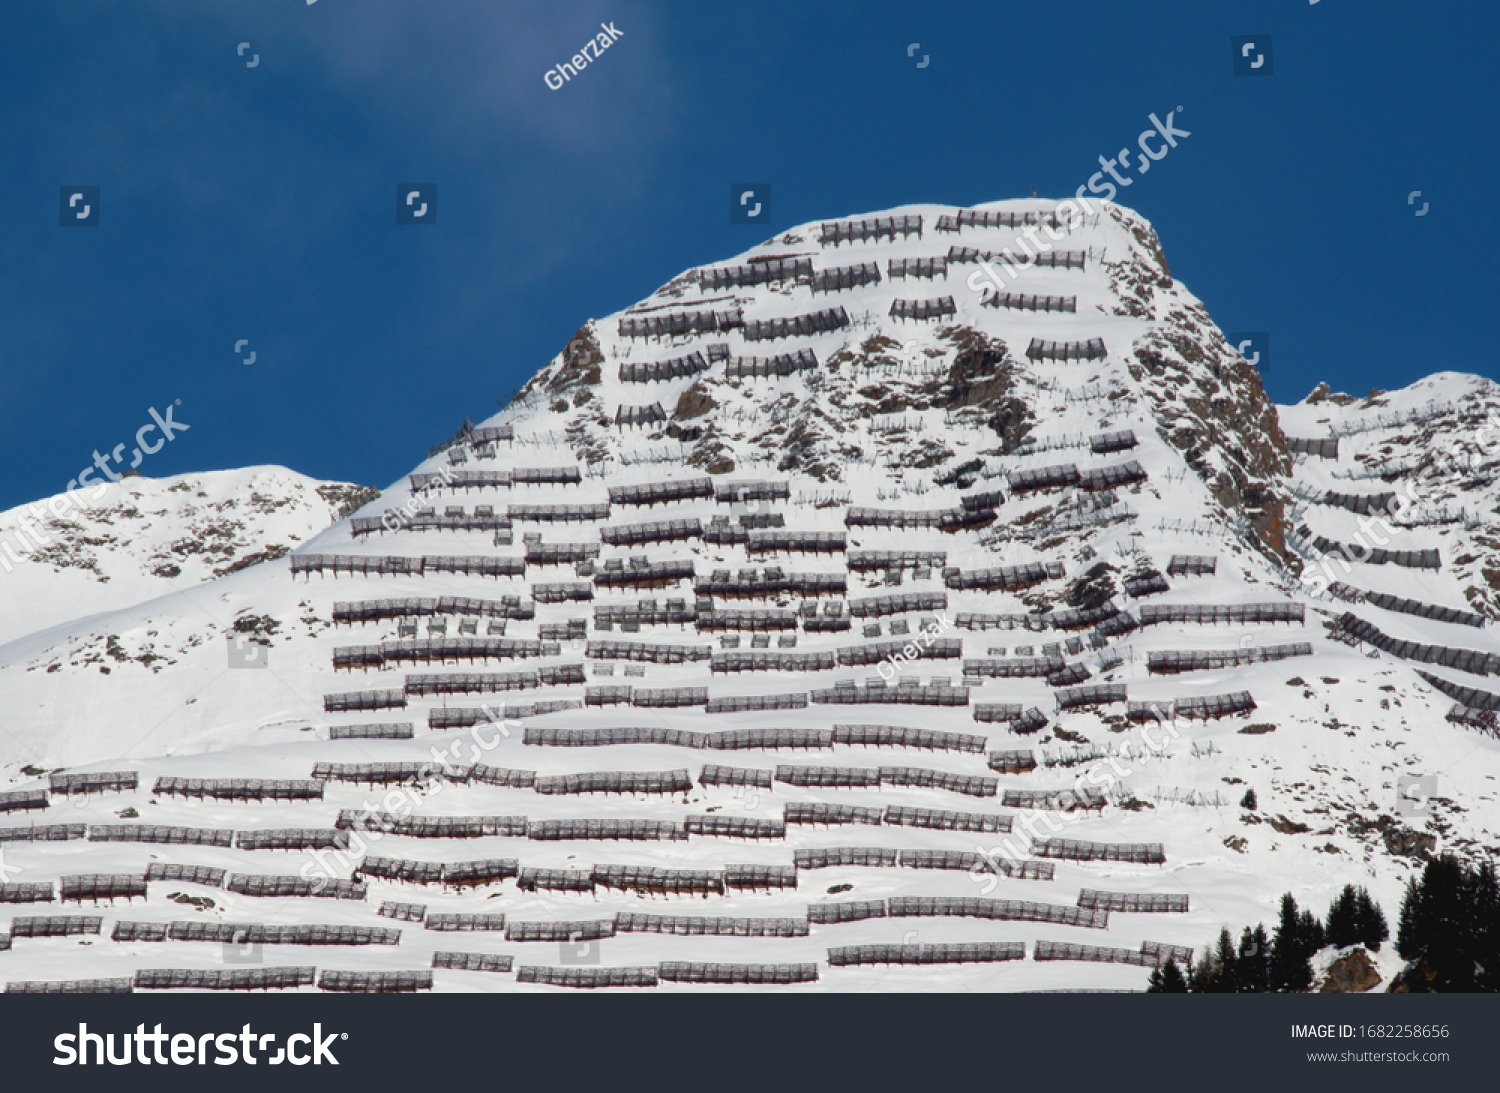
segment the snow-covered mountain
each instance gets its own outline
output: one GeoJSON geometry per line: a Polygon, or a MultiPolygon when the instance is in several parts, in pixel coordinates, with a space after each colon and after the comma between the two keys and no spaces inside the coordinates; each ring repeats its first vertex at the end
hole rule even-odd
{"type": "Polygon", "coordinates": [[[349,484],[321,482],[278,466],[158,478],[130,477],[0,512],[0,644],[84,616],[131,606],[171,590],[189,587],[283,555],[367,501],[375,491],[349,484]]]}
{"type": "Polygon", "coordinates": [[[89,838],[3,844],[13,883],[99,873],[147,876],[146,903],[102,909],[105,937],[123,920],[157,925],[121,929],[115,942],[20,938],[0,960],[7,981],[129,977],[148,969],[222,969],[237,959],[182,923],[388,927],[396,944],[268,945],[259,961],[338,971],[431,973],[437,990],[521,989],[618,968],[616,982],[677,987],[682,974],[814,981],[795,989],[1140,989],[1163,946],[1202,949],[1222,928],[1269,920],[1283,890],[1320,909],[1344,883],[1364,884],[1393,913],[1406,878],[1433,846],[1462,853],[1495,843],[1496,743],[1486,731],[1484,672],[1500,670],[1487,466],[1474,415],[1498,399],[1488,382],[1449,374],[1362,401],[1326,392],[1280,409],[1169,267],[1152,227],[1116,205],[1072,222],[1033,199],[964,210],[924,205],[798,228],[717,266],[687,272],[627,311],[586,325],[498,416],[463,432],[361,510],[277,559],[0,646],[1,760],[16,792],[47,788],[43,770],[135,772],[138,788],[79,797],[56,791],[36,823],[101,825],[89,838]],[[1328,557],[1404,482],[1422,484],[1363,562],[1328,557]],[[102,828],[127,821],[240,834],[176,846],[102,828]],[[293,802],[229,800],[272,790],[172,782],[181,778],[297,780],[293,802]],[[504,914],[454,941],[425,917],[504,914]],[[368,808],[381,831],[334,834],[368,808]],[[255,875],[302,878],[332,900],[255,875]]]}

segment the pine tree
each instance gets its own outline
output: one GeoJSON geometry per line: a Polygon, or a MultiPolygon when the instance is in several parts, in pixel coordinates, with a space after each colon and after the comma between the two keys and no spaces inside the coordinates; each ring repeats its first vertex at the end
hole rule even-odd
{"type": "Polygon", "coordinates": [[[1258,924],[1253,931],[1248,926],[1242,931],[1237,959],[1238,991],[1244,993],[1264,993],[1269,991],[1269,944],[1264,927],[1258,924]]]}
{"type": "Polygon", "coordinates": [[[1354,911],[1356,940],[1372,951],[1378,952],[1383,942],[1389,938],[1388,924],[1382,910],[1373,900],[1365,888],[1360,887],[1355,891],[1354,911]]]}
{"type": "Polygon", "coordinates": [[[1340,948],[1355,944],[1360,941],[1356,906],[1358,898],[1355,887],[1347,884],[1330,905],[1325,924],[1325,932],[1328,944],[1340,948]]]}
{"type": "Polygon", "coordinates": [[[1410,878],[1404,892],[1398,918],[1397,953],[1405,959],[1412,960],[1419,956],[1422,940],[1419,933],[1418,924],[1421,917],[1420,905],[1423,893],[1422,887],[1417,878],[1410,878]]]}
{"type": "Polygon", "coordinates": [[[1146,993],[1188,993],[1188,984],[1173,958],[1169,957],[1165,963],[1152,971],[1146,993]]]}
{"type": "Polygon", "coordinates": [[[1258,805],[1257,797],[1253,788],[1248,788],[1240,801],[1240,806],[1245,809],[1253,811],[1257,809],[1258,805]]]}
{"type": "Polygon", "coordinates": [[[1234,993],[1239,991],[1238,959],[1232,935],[1226,926],[1221,931],[1213,953],[1213,961],[1219,971],[1208,990],[1213,993],[1234,993]]]}
{"type": "Polygon", "coordinates": [[[1271,989],[1277,991],[1301,992],[1311,987],[1312,975],[1309,957],[1323,945],[1323,927],[1310,911],[1299,911],[1293,897],[1288,893],[1282,897],[1279,919],[1272,945],[1271,989]]]}

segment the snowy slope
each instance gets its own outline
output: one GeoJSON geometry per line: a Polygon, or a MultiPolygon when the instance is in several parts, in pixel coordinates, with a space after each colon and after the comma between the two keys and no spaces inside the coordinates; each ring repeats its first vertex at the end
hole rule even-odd
{"type": "MultiPolygon", "coordinates": [[[[386,530],[359,537],[346,519],[297,548],[296,555],[525,558],[524,536],[599,548],[593,568],[529,563],[521,576],[312,574],[296,577],[278,560],[0,647],[0,692],[11,712],[0,745],[9,790],[40,786],[39,769],[138,770],[141,790],[70,803],[59,795],[36,822],[108,823],[132,808],[143,822],[202,828],[331,828],[340,810],[379,806],[384,789],[331,780],[318,801],[271,805],[200,802],[150,792],[158,777],[308,779],[316,763],[422,762],[470,733],[428,728],[435,709],[489,707],[509,728],[478,761],[543,777],[593,771],[687,771],[693,784],[684,794],[552,794],[476,782],[440,783],[414,806],[418,815],[661,820],[716,814],[781,820],[786,805],[815,802],[1009,816],[1019,858],[1034,861],[1040,837],[1163,846],[1163,864],[1059,860],[1049,881],[972,870],[848,865],[797,869],[796,888],[693,897],[519,890],[514,880],[465,889],[371,879],[364,900],[265,898],[153,881],[147,903],[102,909],[106,939],[116,920],[344,924],[401,928],[400,945],[340,948],[267,946],[263,962],[365,970],[425,970],[435,949],[512,955],[518,965],[568,966],[568,949],[486,933],[451,935],[376,916],[383,900],[423,903],[433,912],[503,912],[512,922],[608,920],[618,912],[803,919],[814,904],[947,896],[1076,906],[1082,889],[1187,895],[1187,913],[1112,912],[1097,926],[968,917],[868,917],[785,938],[622,933],[599,943],[599,966],[644,967],[670,960],[819,965],[820,990],[1142,989],[1145,966],[1034,959],[1038,940],[1138,950],[1146,940],[1203,949],[1222,928],[1269,920],[1283,890],[1320,910],[1343,883],[1364,883],[1393,914],[1421,833],[1456,851],[1494,844],[1496,742],[1444,718],[1453,702],[1416,675],[1417,664],[1330,636],[1346,605],[1308,582],[1296,526],[1346,538],[1342,509],[1308,502],[1362,463],[1351,444],[1332,462],[1293,457],[1284,437],[1316,437],[1359,410],[1327,401],[1276,410],[1193,296],[1172,278],[1150,225],[1116,206],[1052,246],[1081,253],[1081,268],[1024,268],[1004,291],[1074,299],[1073,312],[984,307],[967,262],[919,279],[892,279],[890,263],[1013,246],[1021,228],[935,229],[951,209],[918,205],[879,214],[923,217],[922,236],[825,246],[811,224],[728,261],[806,257],[815,270],[878,262],[880,282],[816,295],[806,277],[705,292],[694,270],[621,315],[588,324],[488,427],[511,425],[514,440],[458,445],[414,468],[413,475],[578,467],[580,483],[414,491],[397,482],[356,516],[459,506],[610,505],[607,517],[488,530],[386,530]],[[596,576],[635,558],[691,562],[697,580],[769,567],[848,580],[843,602],[904,593],[947,593],[946,607],[857,620],[843,633],[796,629],[794,650],[771,638],[765,652],[832,653],[910,637],[924,617],[1014,616],[1110,599],[1135,618],[1156,605],[1302,605],[1303,623],[1159,623],[1120,633],[946,626],[941,637],[962,640],[962,658],[800,671],[711,672],[708,661],[634,664],[604,658],[601,642],[657,643],[727,653],[721,634],[680,623],[601,631],[599,611],[644,601],[697,603],[690,583],[616,591],[596,576]],[[507,620],[505,638],[542,641],[540,658],[334,670],[334,649],[398,640],[397,621],[334,627],[334,604],[404,597],[532,598],[539,583],[584,583],[593,602],[535,602],[534,618],[507,620]],[[524,741],[543,729],[817,729],[852,723],[980,735],[988,752],[1031,752],[1036,770],[998,774],[980,753],[836,744],[816,750],[718,749],[652,742],[565,748],[524,741]],[[706,688],[711,698],[807,694],[886,677],[968,689],[967,705],[819,704],[761,713],[580,705],[588,687],[706,688]],[[1257,709],[1223,719],[1130,723],[1125,704],[1059,712],[1058,690],[1041,677],[962,679],[964,662],[1056,655],[1144,703],[1250,693],[1257,709]],[[991,797],[883,781],[867,788],[703,785],[705,763],[773,772],[778,766],[909,767],[993,779],[991,797]],[[759,555],[703,535],[627,548],[603,542],[602,530],[655,521],[776,521],[790,532],[846,533],[847,551],[759,555]],[[532,671],[580,664],[586,681],[498,694],[408,695],[404,710],[326,714],[325,694],[411,688],[432,673],[532,671]],[[750,323],[837,308],[850,322],[828,332],[751,342],[742,328],[646,339],[622,335],[620,321],[737,308],[750,323]],[[831,947],[1023,941],[1026,959],[985,964],[831,967],[831,947]],[[610,489],[702,478],[787,483],[787,499],[735,505],[704,497],[650,506],[611,502],[610,489]],[[995,491],[992,522],[962,531],[848,525],[852,508],[933,512],[995,491]],[[1136,461],[1145,479],[1110,490],[1013,490],[1023,473],[1069,463],[1084,473],[1136,461]],[[1248,653],[1305,641],[1312,655],[1163,675],[1147,671],[1153,651],[1248,653]],[[1016,593],[953,589],[943,573],[1060,562],[1062,573],[1016,593]],[[1003,803],[1005,792],[1098,787],[1109,801],[1101,810],[1037,811],[1003,803]],[[622,367],[690,356],[720,344],[732,359],[672,380],[622,383],[622,367]],[[1120,591],[1123,576],[1161,571],[1178,555],[1215,557],[1212,575],[1167,577],[1169,589],[1135,600],[1120,591]],[[851,551],[942,551],[942,564],[887,574],[849,570],[851,551]],[[976,707],[1012,703],[1045,712],[1047,726],[1031,736],[974,717],[976,707]],[[1397,782],[1407,774],[1438,778],[1430,815],[1397,816],[1397,782]],[[786,375],[730,377],[745,360],[812,351],[818,366],[786,375]],[[1106,357],[1066,363],[1027,357],[1032,341],[1075,343],[1097,338],[1106,357]],[[330,728],[368,722],[413,724],[411,740],[330,740],[330,728]],[[938,321],[892,318],[892,302],[949,298],[954,312],[938,321]],[[258,642],[266,668],[236,668],[234,634],[258,642]],[[1095,454],[1090,437],[1131,429],[1129,450],[1095,454]],[[662,417],[643,426],[615,425],[620,409],[657,406],[662,417]],[[555,636],[568,619],[586,620],[586,641],[555,636]],[[171,892],[208,896],[213,908],[187,908],[171,892]],[[1252,786],[1260,809],[1235,807],[1252,786]]],[[[784,837],[549,841],[512,835],[443,840],[386,834],[369,853],[432,863],[514,858],[523,868],[792,866],[797,851],[844,847],[993,853],[1006,835],[886,824],[786,825],[784,837]]],[[[12,881],[53,881],[69,873],[142,872],[151,860],[215,866],[236,873],[311,875],[309,853],[80,841],[4,844],[12,881]]],[[[225,967],[218,945],[21,939],[0,960],[6,980],[125,976],[145,967],[225,967]]],[[[1422,527],[1410,549],[1442,546],[1439,572],[1370,565],[1359,587],[1473,610],[1474,550],[1422,527]]],[[[1491,631],[1360,607],[1389,634],[1500,653],[1491,631]]],[[[439,970],[436,990],[534,990],[507,974],[439,970]]],[[[759,600],[713,599],[713,610],[799,611],[804,597],[786,593],[759,600]]],[[[989,212],[1046,213],[1034,199],[983,206],[989,212]]],[[[1469,377],[1438,377],[1439,391],[1462,403],[1469,377]]],[[[1484,677],[1443,669],[1448,677],[1482,689],[1484,677]]],[[[1462,542],[1480,544],[1485,516],[1462,542]]]]}
{"type": "Polygon", "coordinates": [[[281,467],[261,467],[156,479],[137,477],[51,498],[0,513],[0,644],[87,615],[137,604],[169,590],[188,587],[282,555],[338,519],[347,506],[364,500],[361,486],[320,482],[281,467]]]}

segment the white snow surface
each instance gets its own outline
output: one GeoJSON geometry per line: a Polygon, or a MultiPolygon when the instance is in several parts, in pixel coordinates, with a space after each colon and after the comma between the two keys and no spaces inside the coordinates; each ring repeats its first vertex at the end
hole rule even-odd
{"type": "MultiPolygon", "coordinates": [[[[129,976],[144,968],[238,968],[240,958],[217,944],[109,940],[115,922],[341,923],[402,929],[400,945],[265,947],[263,966],[314,965],[320,970],[425,970],[438,950],[510,955],[521,966],[567,964],[566,945],[506,941],[503,933],[438,933],[375,911],[386,900],[426,904],[429,912],[504,913],[509,921],[605,920],[617,913],[805,918],[810,904],[943,895],[1076,905],[1080,890],[1188,894],[1188,913],[1111,913],[1105,929],[972,917],[876,918],[811,928],[806,937],[707,937],[623,932],[598,944],[598,966],[647,967],[668,961],[819,965],[818,982],[785,987],[661,983],[658,990],[965,991],[1144,989],[1149,969],[1138,965],[1034,960],[1038,939],[1137,950],[1145,940],[1193,947],[1198,953],[1224,928],[1273,922],[1282,892],[1320,913],[1347,883],[1365,885],[1393,923],[1404,884],[1420,858],[1390,852],[1385,832],[1421,832],[1460,855],[1495,846],[1497,741],[1444,719],[1453,702],[1416,676],[1416,667],[1486,690],[1485,678],[1349,646],[1329,637],[1331,622],[1347,609],[1397,637],[1500,653],[1492,632],[1361,605],[1350,607],[1293,576],[1214,489],[1246,456],[1242,435],[1265,437],[1278,427],[1289,437],[1327,436],[1382,413],[1422,418],[1350,434],[1335,461],[1288,456],[1278,434],[1262,476],[1290,507],[1296,492],[1380,492],[1382,479],[1354,480],[1372,461],[1415,464],[1433,447],[1432,430],[1461,439],[1473,431],[1473,408],[1499,399],[1489,381],[1447,373],[1372,399],[1275,407],[1185,287],[1169,279],[1153,231],[1130,211],[1113,206],[1053,248],[1087,251],[1085,269],[1027,268],[1008,291],[1076,297],[1076,313],[984,308],[966,282],[976,265],[953,265],[937,280],[891,280],[891,259],[942,257],[953,244],[998,251],[1021,235],[1019,228],[936,233],[935,221],[957,210],[922,204],[877,215],[922,215],[922,237],[820,247],[817,224],[791,231],[724,263],[807,255],[815,268],[880,263],[881,283],[813,297],[806,282],[703,293],[688,274],[628,312],[740,307],[749,321],[845,307],[851,328],[771,342],[746,342],[740,330],[641,342],[617,334],[618,315],[589,324],[512,405],[483,425],[512,424],[517,438],[489,454],[460,443],[461,470],[581,466],[582,485],[440,492],[417,500],[441,511],[448,505],[603,504],[610,487],[687,478],[788,481],[790,501],[765,504],[792,531],[847,531],[849,550],[940,550],[963,572],[1035,561],[1064,563],[1066,574],[1019,594],[947,591],[946,616],[1062,608],[1070,584],[1102,561],[1116,580],[1141,564],[1165,571],[1172,555],[1215,555],[1214,576],[1169,577],[1170,591],[1139,600],[1113,599],[1133,615],[1144,605],[1303,602],[1305,625],[1153,625],[1065,658],[1093,672],[1089,683],[1126,683],[1131,701],[1250,692],[1258,708],[1246,716],[1178,722],[1151,731],[1160,751],[1147,749],[1122,705],[1058,712],[1044,679],[983,679],[963,707],[812,705],[778,712],[707,715],[703,709],[585,708],[517,719],[506,737],[479,758],[490,765],[561,775],[588,771],[688,771],[694,783],[686,795],[582,796],[438,781],[414,806],[423,815],[680,820],[705,813],[779,819],[789,802],[912,807],[1017,816],[1012,842],[1029,858],[1019,811],[1000,798],[886,785],[867,789],[706,787],[698,780],[705,763],[770,771],[780,765],[904,766],[996,777],[999,790],[1104,788],[1103,811],[1054,814],[1036,835],[1107,843],[1162,843],[1164,865],[1059,861],[1049,882],[915,868],[802,869],[795,890],[704,897],[524,892],[512,880],[465,890],[370,880],[366,899],[252,898],[208,887],[153,881],[145,903],[8,905],[0,915],[99,914],[102,937],[20,939],[0,955],[0,980],[61,980],[129,976]],[[1031,750],[1038,765],[1028,774],[995,774],[982,754],[837,746],[823,751],[693,749],[650,744],[568,748],[523,743],[526,729],[648,726],[693,730],[879,724],[988,736],[990,751],[1031,750]],[[1145,482],[1119,489],[1106,519],[1027,534],[1070,512],[1097,516],[1073,490],[1012,496],[1007,476],[1031,468],[1074,462],[1082,471],[1137,460],[1145,482]],[[617,378],[621,363],[669,359],[726,343],[736,357],[813,350],[820,367],[778,379],[727,379],[722,361],[697,377],[627,385],[617,378]],[[1023,941],[1026,960],[958,965],[830,967],[828,949],[862,944],[1023,941]],[[989,529],[952,532],[844,527],[847,508],[955,509],[964,495],[999,489],[1005,494],[989,529]],[[1152,650],[1241,650],[1308,641],[1312,657],[1179,674],[1149,675],[1152,650]],[[1051,722],[1037,735],[974,721],[973,707],[1004,702],[1039,707],[1051,722]],[[1030,340],[1104,340],[1102,362],[1028,361],[1030,340]],[[994,393],[1016,398],[1032,416],[1030,453],[1005,450],[994,393]],[[952,296],[957,314],[941,322],[897,322],[890,301],[952,296]],[[966,351],[1005,343],[1005,361],[973,364],[970,404],[951,396],[954,368],[966,351]],[[1425,814],[1397,816],[1397,784],[1404,774],[1437,777],[1425,814]],[[615,428],[615,409],[659,403],[670,419],[644,428],[615,428]],[[1140,445],[1126,452],[1094,455],[1088,437],[1132,428],[1140,445]],[[1189,461],[1172,430],[1197,421],[1200,441],[1189,461]],[[972,460],[968,487],[934,480],[972,460]],[[1165,379],[1140,365],[1154,349],[1169,359],[1165,379]],[[202,909],[173,898],[177,892],[212,900],[202,909]]],[[[395,640],[397,623],[333,627],[334,603],[396,597],[530,597],[530,584],[587,579],[568,567],[529,566],[524,578],[292,576],[285,558],[160,593],[148,571],[164,545],[127,546],[128,531],[94,555],[111,580],[68,574],[67,607],[8,630],[0,646],[0,791],[46,787],[45,770],[137,770],[141,789],[78,800],[56,794],[45,812],[0,814],[0,823],[151,823],[240,830],[332,827],[340,810],[381,807],[383,790],[331,781],[321,801],[277,804],[194,802],[151,792],[158,777],[309,778],[315,763],[422,762],[469,731],[428,731],[430,711],[585,696],[574,684],[497,695],[411,696],[405,710],[326,715],[323,695],[402,687],[409,676],[584,664],[589,686],[707,687],[711,696],[803,693],[878,676],[874,668],[711,674],[706,663],[646,664],[640,679],[575,642],[537,659],[335,672],[333,649],[395,640]],[[331,725],[413,722],[414,740],[329,739],[331,725]],[[269,643],[262,670],[231,668],[225,640],[238,628],[269,643]]],[[[371,854],[451,863],[514,857],[524,867],[588,869],[597,863],[716,871],[731,863],[791,866],[795,850],[844,846],[987,851],[1008,836],[888,825],[787,826],[785,839],[691,837],[684,842],[379,838],[371,854]]],[[[295,553],[414,556],[523,554],[522,534],[539,532],[546,543],[600,543],[600,526],[715,517],[742,511],[707,499],[649,508],[615,504],[607,522],[515,523],[511,546],[484,532],[400,531],[355,539],[349,519],[313,535],[316,505],[266,513],[253,545],[302,542],[295,553]]],[[[1472,521],[1401,529],[1390,549],[1440,548],[1438,572],[1359,564],[1338,579],[1365,590],[1496,615],[1491,566],[1494,513],[1481,458],[1469,477],[1453,476],[1454,508],[1467,504],[1472,521]]],[[[307,853],[85,841],[0,843],[6,882],[56,881],[80,873],[142,873],[152,861],[220,866],[231,873],[310,875],[307,853]]],[[[592,603],[537,604],[534,620],[510,620],[505,637],[535,638],[543,625],[588,618],[589,639],[713,647],[719,642],[689,624],[598,634],[595,607],[684,597],[688,585],[625,592],[599,588],[592,603]]],[[[692,560],[697,577],[769,565],[791,572],[845,573],[844,554],[747,556],[746,548],[701,539],[599,550],[605,559],[692,560]]],[[[302,496],[315,484],[265,467],[199,486],[217,504],[302,496]]],[[[1065,640],[1058,630],[945,630],[963,640],[964,659],[1065,640]]],[[[941,569],[887,588],[883,574],[850,573],[847,598],[945,590],[941,569]]],[[[559,990],[517,982],[514,974],[434,971],[434,990],[559,990]]],[[[1355,515],[1324,504],[1294,510],[1317,534],[1348,540],[1355,515]]],[[[797,634],[796,652],[838,650],[867,643],[857,618],[851,632],[797,634]]],[[[960,661],[919,660],[896,671],[959,684],[960,661]]],[[[140,510],[186,497],[162,483],[130,483],[140,510]]],[[[414,499],[403,479],[357,515],[400,509],[414,499]]],[[[799,600],[715,602],[715,608],[795,610],[799,600]]],[[[1043,200],[996,202],[983,210],[1047,212],[1043,200]]],[[[423,460],[412,473],[438,473],[452,453],[423,460]]]]}

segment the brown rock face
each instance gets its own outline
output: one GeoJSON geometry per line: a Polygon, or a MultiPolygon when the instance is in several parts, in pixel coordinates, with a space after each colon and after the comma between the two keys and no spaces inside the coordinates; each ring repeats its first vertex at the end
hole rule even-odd
{"type": "Polygon", "coordinates": [[[1319,988],[1319,993],[1363,993],[1374,989],[1382,980],[1366,950],[1361,947],[1341,957],[1331,964],[1319,988]]]}

